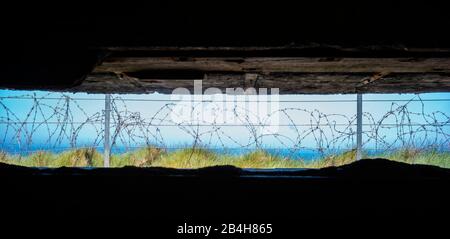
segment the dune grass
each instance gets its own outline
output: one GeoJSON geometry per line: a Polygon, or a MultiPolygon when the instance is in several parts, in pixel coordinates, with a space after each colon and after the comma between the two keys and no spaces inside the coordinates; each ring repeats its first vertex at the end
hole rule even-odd
{"type": "MultiPolygon", "coordinates": [[[[198,168],[221,165],[231,165],[242,168],[320,168],[332,166],[341,166],[355,161],[356,154],[355,150],[348,151],[340,154],[330,155],[320,159],[314,160],[291,159],[269,154],[262,150],[257,150],[246,154],[240,155],[219,154],[200,148],[193,149],[189,148],[168,152],[163,149],[155,147],[145,147],[137,150],[121,154],[112,154],[110,166],[115,167],[131,166],[148,167],[191,168],[198,168]]],[[[58,153],[54,153],[45,151],[39,151],[26,156],[16,155],[12,155],[4,152],[0,152],[0,162],[18,165],[34,167],[101,167],[103,164],[103,155],[94,149],[90,148],[81,148],[58,153]]],[[[386,158],[394,161],[403,162],[411,164],[424,164],[450,168],[450,153],[433,150],[402,149],[397,151],[371,156],[364,156],[367,158],[386,158]]]]}
{"type": "Polygon", "coordinates": [[[377,155],[376,157],[389,159],[394,161],[407,163],[412,164],[420,164],[437,166],[445,168],[450,168],[450,152],[442,152],[433,149],[429,150],[409,149],[403,149],[395,151],[377,155]]]}

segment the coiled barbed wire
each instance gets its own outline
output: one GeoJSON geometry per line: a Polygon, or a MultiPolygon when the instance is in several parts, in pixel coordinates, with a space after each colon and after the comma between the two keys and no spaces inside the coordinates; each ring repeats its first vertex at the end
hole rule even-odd
{"type": "MultiPolygon", "coordinates": [[[[170,138],[174,133],[163,134],[162,127],[170,127],[186,134],[192,139],[186,146],[195,147],[230,149],[263,149],[267,147],[266,141],[288,150],[292,154],[307,149],[323,154],[338,149],[351,149],[355,146],[356,132],[356,115],[334,114],[327,114],[317,109],[309,109],[293,107],[280,108],[263,115],[259,115],[245,107],[237,105],[222,109],[219,102],[209,102],[209,107],[216,108],[217,115],[209,114],[207,120],[197,116],[205,105],[203,101],[183,106],[193,117],[187,120],[173,120],[173,116],[179,116],[178,109],[183,102],[166,102],[149,117],[142,116],[141,111],[130,111],[127,106],[128,100],[116,95],[111,102],[112,147],[129,149],[151,145],[171,149],[170,138]],[[224,113],[234,116],[235,122],[229,123],[219,119],[224,113]],[[276,117],[284,117],[288,123],[272,125],[272,120],[276,117]],[[234,127],[239,127],[239,136],[247,135],[246,139],[239,139],[230,131],[234,127]],[[273,126],[289,128],[289,133],[270,130],[273,126]]],[[[32,151],[35,138],[46,138],[44,144],[57,149],[65,145],[69,148],[90,147],[101,147],[103,140],[105,111],[101,111],[88,114],[79,103],[80,99],[64,94],[49,93],[43,96],[32,94],[18,96],[0,97],[0,123],[2,139],[1,144],[2,149],[15,145],[21,151],[32,151]],[[24,116],[18,115],[17,111],[5,102],[12,99],[17,100],[28,100],[32,102],[24,116]],[[83,129],[95,132],[95,137],[88,142],[81,141],[83,129]],[[45,101],[50,99],[55,100],[51,105],[45,101]]],[[[373,145],[374,149],[390,150],[398,147],[409,148],[440,148],[446,150],[450,149],[450,117],[443,111],[426,112],[424,100],[418,95],[405,103],[392,102],[386,113],[378,118],[369,112],[363,112],[364,132],[364,146],[373,145]],[[419,102],[421,110],[413,111],[409,110],[411,102],[419,102]],[[394,137],[390,137],[394,131],[394,137]]]]}

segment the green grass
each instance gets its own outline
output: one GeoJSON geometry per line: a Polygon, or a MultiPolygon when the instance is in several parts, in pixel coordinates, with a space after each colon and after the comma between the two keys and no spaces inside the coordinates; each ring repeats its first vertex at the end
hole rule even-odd
{"type": "Polygon", "coordinates": [[[377,155],[377,157],[384,158],[399,162],[403,162],[411,164],[417,164],[432,165],[441,167],[446,168],[450,168],[450,152],[440,152],[436,150],[431,149],[431,150],[405,149],[401,149],[393,152],[377,155]]]}
{"type": "MultiPolygon", "coordinates": [[[[320,168],[332,166],[341,166],[355,161],[356,151],[354,150],[335,155],[330,155],[322,159],[314,160],[291,159],[273,155],[261,150],[254,151],[247,154],[236,156],[225,154],[219,154],[200,148],[191,149],[187,148],[171,152],[167,152],[163,149],[155,147],[148,147],[121,154],[115,154],[111,156],[111,167],[118,167],[128,166],[149,167],[192,168],[197,168],[221,165],[231,165],[243,168],[320,168]]],[[[4,152],[0,152],[0,162],[18,165],[34,167],[101,167],[103,164],[103,155],[94,149],[87,148],[70,150],[60,153],[53,153],[45,151],[39,151],[26,156],[12,155],[4,152]]],[[[433,150],[402,149],[397,151],[369,157],[372,158],[378,157],[411,164],[424,164],[450,168],[450,153],[433,150]]]]}

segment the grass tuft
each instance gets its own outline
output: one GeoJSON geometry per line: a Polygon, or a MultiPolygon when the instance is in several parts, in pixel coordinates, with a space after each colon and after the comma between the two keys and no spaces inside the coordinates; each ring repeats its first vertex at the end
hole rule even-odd
{"type": "MultiPolygon", "coordinates": [[[[223,165],[230,165],[242,168],[321,168],[333,166],[339,166],[351,163],[356,160],[356,150],[352,150],[315,160],[292,159],[271,154],[263,150],[258,150],[241,155],[218,154],[203,148],[188,148],[170,152],[158,147],[148,146],[137,150],[121,154],[112,154],[110,163],[112,167],[134,166],[143,167],[195,168],[198,168],[223,165]]],[[[99,167],[103,166],[103,155],[93,148],[83,148],[70,150],[56,154],[46,151],[38,151],[25,156],[9,154],[0,150],[0,162],[18,165],[34,167],[99,167]]],[[[365,158],[385,158],[390,160],[412,164],[424,164],[450,168],[450,152],[442,152],[435,150],[401,149],[396,151],[370,156],[365,158]]]]}
{"type": "Polygon", "coordinates": [[[376,156],[379,157],[386,158],[394,161],[407,163],[412,164],[421,164],[437,166],[445,168],[450,168],[450,152],[441,152],[437,150],[433,149],[429,150],[423,150],[407,148],[408,149],[401,149],[393,152],[389,152],[382,154],[376,156]]]}

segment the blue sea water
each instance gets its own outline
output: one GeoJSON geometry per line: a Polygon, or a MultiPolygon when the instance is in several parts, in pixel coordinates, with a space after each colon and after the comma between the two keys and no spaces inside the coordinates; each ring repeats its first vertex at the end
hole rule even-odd
{"type": "MultiPolygon", "coordinates": [[[[352,149],[337,149],[324,151],[320,151],[315,149],[310,149],[306,148],[302,149],[278,148],[265,148],[263,147],[258,149],[256,148],[203,148],[218,154],[224,154],[236,156],[247,154],[259,150],[264,151],[271,155],[286,158],[295,159],[312,160],[319,159],[326,156],[333,155],[338,155],[350,150],[352,149]]],[[[50,148],[43,145],[35,145],[25,149],[18,147],[3,147],[2,150],[12,154],[27,155],[39,151],[47,151],[57,153],[72,149],[69,147],[62,147],[50,148]]],[[[113,147],[111,151],[114,154],[120,154],[139,149],[141,147],[135,147],[131,148],[125,147],[113,147]]],[[[370,156],[382,154],[385,150],[377,149],[379,150],[372,149],[368,150],[363,150],[365,154],[370,156]]],[[[166,152],[172,152],[181,149],[183,147],[166,147],[166,152]]],[[[100,147],[95,147],[99,152],[103,153],[104,149],[101,145],[100,147]]],[[[76,147],[80,149],[84,147],[76,147]]]]}

